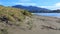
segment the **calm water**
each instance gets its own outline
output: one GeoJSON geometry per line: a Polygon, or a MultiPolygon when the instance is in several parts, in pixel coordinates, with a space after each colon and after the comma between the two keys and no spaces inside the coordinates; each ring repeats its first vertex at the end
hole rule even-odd
{"type": "Polygon", "coordinates": [[[49,16],[56,17],[60,18],[60,13],[33,13],[33,14],[45,16],[49,16]]]}

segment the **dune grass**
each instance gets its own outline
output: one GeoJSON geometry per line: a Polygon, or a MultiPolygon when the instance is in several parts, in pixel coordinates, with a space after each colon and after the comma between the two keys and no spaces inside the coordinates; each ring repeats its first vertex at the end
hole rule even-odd
{"type": "Polygon", "coordinates": [[[26,16],[32,17],[31,16],[33,15],[31,13],[26,10],[24,10],[16,8],[8,7],[0,6],[0,18],[5,17],[10,21],[22,21],[25,17],[26,16]]]}
{"type": "MultiPolygon", "coordinates": [[[[7,29],[8,29],[8,24],[10,26],[14,25],[14,26],[21,26],[24,23],[24,21],[26,17],[31,17],[32,15],[31,13],[26,10],[23,10],[24,9],[12,8],[12,7],[5,7],[5,6],[0,6],[0,23],[4,23],[4,25],[6,25],[6,28],[4,28],[2,29],[0,28],[0,34],[8,34],[8,30],[7,29]],[[7,29],[6,29],[7,28],[7,29]]],[[[33,27],[31,27],[31,23],[29,22],[29,24],[26,24],[29,25],[30,30],[33,27]]]]}

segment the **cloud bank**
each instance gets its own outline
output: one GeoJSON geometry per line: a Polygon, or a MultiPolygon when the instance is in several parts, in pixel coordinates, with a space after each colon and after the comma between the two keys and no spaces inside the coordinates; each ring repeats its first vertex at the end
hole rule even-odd
{"type": "Polygon", "coordinates": [[[57,3],[56,3],[51,6],[39,6],[39,7],[51,9],[53,10],[60,9],[60,2],[59,2],[57,3]]]}
{"type": "Polygon", "coordinates": [[[36,6],[36,3],[16,3],[17,5],[21,5],[30,6],[36,6]]]}

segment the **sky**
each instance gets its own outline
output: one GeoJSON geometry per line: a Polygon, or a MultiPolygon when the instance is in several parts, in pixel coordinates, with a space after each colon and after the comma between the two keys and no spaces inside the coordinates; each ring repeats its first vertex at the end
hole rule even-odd
{"type": "Polygon", "coordinates": [[[9,6],[18,5],[31,6],[35,6],[45,8],[53,10],[58,9],[60,9],[60,0],[0,0],[0,5],[9,6]]]}

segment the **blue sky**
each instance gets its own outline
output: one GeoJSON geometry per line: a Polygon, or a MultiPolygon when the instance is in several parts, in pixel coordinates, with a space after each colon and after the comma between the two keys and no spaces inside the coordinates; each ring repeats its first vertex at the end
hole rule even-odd
{"type": "Polygon", "coordinates": [[[9,6],[16,5],[20,5],[31,6],[29,5],[40,7],[50,9],[54,10],[52,9],[60,9],[60,0],[0,0],[0,4],[2,5],[9,6]]]}

